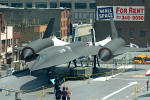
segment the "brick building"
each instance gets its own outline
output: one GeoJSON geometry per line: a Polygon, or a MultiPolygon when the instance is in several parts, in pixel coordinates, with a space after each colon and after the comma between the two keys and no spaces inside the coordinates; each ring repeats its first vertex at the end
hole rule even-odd
{"type": "Polygon", "coordinates": [[[24,43],[35,40],[36,39],[40,38],[45,31],[46,28],[48,23],[51,18],[55,18],[54,26],[53,27],[53,31],[51,34],[51,35],[55,34],[54,35],[60,38],[66,37],[69,36],[70,32],[70,11],[69,9],[55,8],[48,8],[50,9],[45,8],[39,9],[41,8],[11,8],[7,7],[9,8],[0,8],[0,12],[2,12],[3,13],[5,22],[9,25],[14,27],[14,32],[20,33],[21,34],[20,43],[24,43]]]}
{"type": "MultiPolygon", "coordinates": [[[[144,6],[145,10],[144,15],[145,13],[144,17],[145,17],[144,21],[115,21],[115,25],[117,29],[118,33],[119,36],[123,38],[124,38],[127,43],[127,44],[132,43],[134,43],[140,46],[141,47],[146,47],[147,43],[150,43],[150,27],[149,29],[150,23],[150,0],[97,0],[96,3],[97,6],[132,6],[144,6]]],[[[107,36],[111,34],[110,23],[110,21],[108,21],[96,20],[95,26],[96,36],[97,41],[98,41],[105,38],[107,36]]]]}

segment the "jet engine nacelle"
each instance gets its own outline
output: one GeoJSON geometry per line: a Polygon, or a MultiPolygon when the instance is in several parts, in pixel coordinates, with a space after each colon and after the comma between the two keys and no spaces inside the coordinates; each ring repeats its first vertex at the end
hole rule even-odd
{"type": "Polygon", "coordinates": [[[26,47],[22,49],[22,51],[21,55],[22,59],[28,61],[36,58],[37,56],[37,55],[34,50],[34,49],[30,47],[26,47]]]}
{"type": "Polygon", "coordinates": [[[109,48],[103,47],[105,48],[101,48],[98,53],[99,58],[103,61],[107,61],[111,59],[112,57],[112,52],[109,48]]]}
{"type": "Polygon", "coordinates": [[[22,59],[27,61],[30,60],[35,59],[37,56],[36,52],[37,53],[44,49],[54,45],[53,41],[49,39],[41,39],[34,41],[30,43],[28,43],[30,44],[26,46],[22,49],[21,56],[22,59]]]}
{"type": "Polygon", "coordinates": [[[107,61],[111,59],[113,55],[114,52],[118,49],[124,46],[125,46],[125,41],[121,38],[116,38],[118,39],[114,39],[106,44],[103,48],[100,49],[98,54],[100,59],[103,61],[107,61]]]}

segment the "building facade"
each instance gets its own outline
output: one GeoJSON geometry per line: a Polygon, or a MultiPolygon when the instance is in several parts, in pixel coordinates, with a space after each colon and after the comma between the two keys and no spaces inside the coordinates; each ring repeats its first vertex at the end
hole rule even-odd
{"type": "Polygon", "coordinates": [[[41,35],[44,33],[47,26],[51,18],[55,18],[52,31],[51,36],[54,35],[60,38],[66,38],[69,36],[70,32],[70,9],[54,8],[48,8],[50,9],[44,8],[43,9],[37,8],[30,8],[32,9],[26,8],[0,8],[0,11],[3,15],[5,23],[8,25],[14,26],[14,32],[20,33],[21,35],[20,43],[27,43],[27,42],[35,40],[43,36],[41,35]]]}
{"type": "MultiPolygon", "coordinates": [[[[147,43],[150,43],[150,27],[149,29],[150,23],[150,0],[97,0],[96,3],[97,6],[128,6],[130,7],[135,6],[139,7],[141,6],[145,8],[144,11],[144,21],[114,21],[118,32],[118,36],[124,38],[127,43],[127,44],[132,43],[139,45],[141,47],[146,47],[147,43]]],[[[96,20],[95,26],[96,36],[97,41],[101,40],[110,35],[111,35],[110,21],[102,20],[96,20]]]]}
{"type": "Polygon", "coordinates": [[[14,31],[14,27],[12,26],[7,26],[4,20],[4,18],[3,13],[0,13],[0,24],[1,22],[0,27],[0,65],[3,64],[7,64],[5,63],[9,64],[14,60],[14,56],[12,56],[16,54],[15,53],[14,47],[17,46],[21,46],[19,42],[20,38],[20,34],[19,33],[15,33],[14,31]]]}
{"type": "Polygon", "coordinates": [[[3,31],[0,35],[1,35],[1,48],[0,46],[1,51],[0,56],[1,54],[1,62],[0,63],[4,64],[5,63],[9,63],[9,65],[12,59],[11,56],[13,52],[13,27],[11,26],[3,26],[3,31]]]}
{"type": "Polygon", "coordinates": [[[94,23],[95,15],[95,9],[96,5],[95,1],[97,0],[0,0],[0,4],[3,5],[9,6],[10,7],[27,8],[60,8],[58,7],[70,8],[71,10],[71,22],[74,23],[94,23]]]}

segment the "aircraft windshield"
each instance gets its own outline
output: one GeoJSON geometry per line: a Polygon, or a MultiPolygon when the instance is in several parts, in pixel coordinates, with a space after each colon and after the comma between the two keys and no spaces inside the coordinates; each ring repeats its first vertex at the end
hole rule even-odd
{"type": "Polygon", "coordinates": [[[44,59],[47,57],[44,55],[40,55],[36,58],[39,62],[39,60],[44,59]]]}

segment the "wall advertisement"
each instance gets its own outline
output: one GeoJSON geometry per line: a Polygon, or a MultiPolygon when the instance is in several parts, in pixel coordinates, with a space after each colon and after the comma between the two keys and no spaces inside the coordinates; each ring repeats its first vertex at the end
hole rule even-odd
{"type": "Polygon", "coordinates": [[[112,19],[116,21],[144,21],[145,13],[145,7],[143,6],[97,6],[97,20],[108,20],[112,19]]]}

